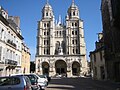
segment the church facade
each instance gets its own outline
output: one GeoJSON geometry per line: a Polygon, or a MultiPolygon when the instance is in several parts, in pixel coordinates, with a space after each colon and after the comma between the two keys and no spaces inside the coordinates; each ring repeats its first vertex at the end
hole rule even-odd
{"type": "Polygon", "coordinates": [[[83,20],[80,19],[79,14],[79,10],[77,6],[75,4],[74,0],[72,2],[72,3],[68,9],[66,19],[63,25],[61,22],[61,18],[59,16],[59,20],[58,23],[55,23],[55,19],[52,7],[51,6],[48,2],[45,5],[42,10],[42,17],[40,21],[38,21],[37,38],[37,46],[35,59],[36,67],[36,73],[41,74],[48,74],[49,76],[62,75],[67,75],[68,77],[84,75],[85,74],[87,74],[88,70],[86,55],[86,45],[84,35],[83,20]]]}

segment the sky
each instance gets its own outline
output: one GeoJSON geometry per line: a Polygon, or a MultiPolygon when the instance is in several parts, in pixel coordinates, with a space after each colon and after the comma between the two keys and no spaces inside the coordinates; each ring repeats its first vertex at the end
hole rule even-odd
{"type": "MultiPolygon", "coordinates": [[[[36,50],[37,38],[36,40],[37,34],[37,23],[40,19],[41,21],[42,9],[47,1],[47,0],[0,0],[0,6],[2,6],[8,12],[9,16],[19,16],[20,18],[20,26],[22,34],[23,37],[26,44],[30,49],[31,57],[31,61],[34,61],[35,59],[36,50]]],[[[95,43],[98,39],[97,33],[103,32],[102,31],[102,20],[100,8],[101,4],[101,0],[75,0],[75,4],[78,6],[80,13],[80,20],[81,18],[84,22],[84,31],[86,46],[87,56],[87,60],[91,60],[89,58],[89,52],[95,50],[95,43]]],[[[67,15],[67,11],[70,6],[72,2],[72,0],[48,0],[49,1],[49,3],[52,7],[54,13],[55,19],[57,19],[58,21],[59,15],[61,15],[62,19],[65,20],[65,16],[67,15]]]]}

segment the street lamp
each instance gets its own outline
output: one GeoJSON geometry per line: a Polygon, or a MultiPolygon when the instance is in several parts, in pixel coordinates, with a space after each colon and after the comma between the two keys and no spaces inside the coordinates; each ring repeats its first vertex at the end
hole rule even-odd
{"type": "Polygon", "coordinates": [[[38,72],[40,72],[40,60],[38,60],[38,72]]]}

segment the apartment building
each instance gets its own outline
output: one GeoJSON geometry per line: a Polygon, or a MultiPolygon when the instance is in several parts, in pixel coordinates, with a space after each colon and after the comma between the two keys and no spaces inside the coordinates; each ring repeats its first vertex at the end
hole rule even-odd
{"type": "Polygon", "coordinates": [[[4,11],[4,8],[0,6],[0,76],[10,75],[13,74],[22,73],[21,67],[22,53],[22,43],[24,38],[23,37],[21,34],[20,25],[20,19],[17,15],[17,17],[13,16],[9,16],[8,13],[8,11],[7,13],[5,9],[4,11]]]}

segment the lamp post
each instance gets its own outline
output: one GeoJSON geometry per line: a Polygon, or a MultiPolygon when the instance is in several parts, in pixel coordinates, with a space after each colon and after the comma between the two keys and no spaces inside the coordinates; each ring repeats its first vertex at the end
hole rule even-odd
{"type": "Polygon", "coordinates": [[[40,72],[40,60],[38,60],[38,72],[40,72]]]}

